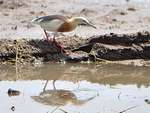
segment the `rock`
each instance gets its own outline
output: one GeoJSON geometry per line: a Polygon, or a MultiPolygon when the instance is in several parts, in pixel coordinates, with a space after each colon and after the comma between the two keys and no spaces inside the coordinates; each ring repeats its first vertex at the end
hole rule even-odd
{"type": "Polygon", "coordinates": [[[2,0],[0,0],[0,5],[4,3],[4,1],[2,0]]]}
{"type": "Polygon", "coordinates": [[[9,90],[8,88],[8,92],[7,92],[9,96],[16,96],[20,95],[20,91],[14,90],[10,88],[9,90]]]}

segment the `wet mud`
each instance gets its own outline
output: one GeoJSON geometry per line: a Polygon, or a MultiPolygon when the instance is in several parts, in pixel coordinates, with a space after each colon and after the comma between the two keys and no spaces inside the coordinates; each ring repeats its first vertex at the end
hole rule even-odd
{"type": "Polygon", "coordinates": [[[64,36],[60,35],[57,37],[57,43],[52,42],[54,41],[49,41],[42,39],[22,39],[14,40],[2,39],[0,42],[0,58],[1,62],[14,62],[18,61],[24,63],[33,63],[38,60],[42,62],[60,62],[64,61],[69,62],[83,62],[81,61],[88,62],[88,61],[95,62],[110,61],[131,60],[140,59],[149,60],[150,58],[150,53],[149,55],[150,47],[150,42],[149,44],[150,37],[150,33],[145,31],[146,32],[138,32],[134,34],[119,34],[109,33],[111,34],[93,36],[88,38],[82,38],[77,36],[73,36],[71,37],[63,35],[64,36]],[[60,46],[60,45],[64,48],[63,52],[60,46]]]}

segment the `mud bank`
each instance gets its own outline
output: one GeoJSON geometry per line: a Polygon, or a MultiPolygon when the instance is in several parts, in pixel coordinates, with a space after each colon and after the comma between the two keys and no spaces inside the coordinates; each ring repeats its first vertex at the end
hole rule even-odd
{"type": "MultiPolygon", "coordinates": [[[[149,44],[150,37],[150,33],[148,32],[137,32],[139,33],[131,34],[116,34],[112,33],[104,35],[97,36],[93,36],[87,39],[83,39],[80,37],[75,36],[71,37],[65,36],[58,36],[57,40],[58,44],[53,43],[46,40],[36,39],[28,40],[30,39],[21,39],[15,40],[1,39],[0,42],[0,61],[3,62],[15,62],[17,61],[23,63],[33,63],[38,60],[42,61],[43,62],[59,62],[63,61],[70,62],[80,62],[84,61],[85,62],[89,61],[94,62],[114,62],[118,61],[121,62],[125,60],[137,60],[135,59],[149,60],[150,58],[150,42],[149,44]],[[65,51],[65,52],[62,51],[59,45],[59,44],[63,46],[65,51]]],[[[150,61],[145,62],[146,63],[150,61]]]]}
{"type": "Polygon", "coordinates": [[[120,60],[137,59],[150,59],[150,53],[149,55],[150,47],[150,42],[149,44],[150,37],[150,33],[148,32],[137,32],[139,33],[131,34],[121,34],[119,35],[111,33],[112,34],[101,36],[96,36],[91,38],[89,42],[90,43],[95,43],[93,44],[99,43],[96,48],[97,57],[100,58],[110,60],[120,60]]]}

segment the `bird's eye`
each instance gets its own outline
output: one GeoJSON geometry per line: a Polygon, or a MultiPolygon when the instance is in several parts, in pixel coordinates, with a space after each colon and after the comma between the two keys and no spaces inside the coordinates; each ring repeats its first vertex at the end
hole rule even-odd
{"type": "Polygon", "coordinates": [[[88,24],[85,23],[81,23],[80,25],[84,26],[88,24]]]}

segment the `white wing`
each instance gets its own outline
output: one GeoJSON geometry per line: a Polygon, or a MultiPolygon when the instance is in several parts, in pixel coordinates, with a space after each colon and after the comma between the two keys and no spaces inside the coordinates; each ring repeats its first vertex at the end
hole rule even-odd
{"type": "Polygon", "coordinates": [[[58,19],[54,19],[54,20],[43,22],[42,21],[39,25],[44,29],[48,31],[51,31],[56,32],[59,27],[65,22],[63,21],[58,19]]]}

